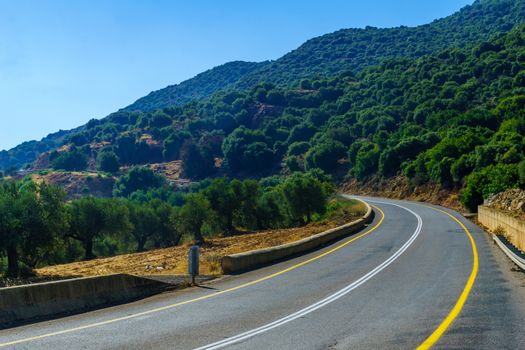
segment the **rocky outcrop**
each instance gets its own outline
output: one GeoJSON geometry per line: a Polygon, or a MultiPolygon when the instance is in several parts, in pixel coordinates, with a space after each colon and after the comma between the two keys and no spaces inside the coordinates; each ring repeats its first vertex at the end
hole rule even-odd
{"type": "Polygon", "coordinates": [[[525,190],[519,189],[511,189],[491,196],[485,201],[484,205],[490,208],[497,209],[506,212],[512,216],[521,218],[525,220],[525,190]]]}

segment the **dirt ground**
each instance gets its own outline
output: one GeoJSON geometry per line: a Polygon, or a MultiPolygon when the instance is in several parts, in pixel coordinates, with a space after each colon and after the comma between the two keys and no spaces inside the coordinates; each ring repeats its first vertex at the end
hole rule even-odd
{"type": "MultiPolygon", "coordinates": [[[[209,239],[201,248],[200,273],[204,275],[220,275],[222,271],[220,265],[220,260],[222,256],[289,243],[327,230],[353,220],[363,215],[365,211],[364,205],[359,202],[353,202],[352,206],[347,206],[335,211],[331,217],[323,221],[310,224],[304,227],[287,229],[280,229],[241,234],[230,237],[224,237],[209,239]]],[[[72,277],[105,275],[116,273],[123,273],[137,275],[177,275],[187,273],[187,254],[190,244],[173,247],[112,257],[72,263],[41,268],[36,270],[38,276],[49,276],[72,277]]]]}
{"type": "Polygon", "coordinates": [[[115,178],[111,176],[101,175],[95,172],[80,172],[50,171],[43,174],[35,173],[31,174],[31,178],[37,183],[44,182],[58,186],[65,190],[69,199],[78,199],[85,195],[85,191],[90,194],[99,197],[111,197],[114,184],[115,178]]]}
{"type": "Polygon", "coordinates": [[[458,189],[445,190],[436,185],[429,184],[425,184],[418,186],[411,186],[404,176],[397,176],[389,179],[373,178],[363,184],[355,180],[346,181],[340,187],[341,193],[350,193],[364,195],[385,197],[395,199],[402,199],[426,202],[443,206],[457,210],[461,212],[466,211],[459,201],[458,189]]]}

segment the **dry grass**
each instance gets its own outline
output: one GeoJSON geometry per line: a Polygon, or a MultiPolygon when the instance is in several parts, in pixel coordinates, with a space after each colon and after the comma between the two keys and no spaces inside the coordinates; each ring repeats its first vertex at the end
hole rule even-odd
{"type": "Polygon", "coordinates": [[[149,164],[148,167],[154,171],[161,174],[169,181],[176,181],[180,179],[182,172],[182,162],[179,160],[175,161],[161,163],[149,164]]]}
{"type": "MultiPolygon", "coordinates": [[[[351,221],[364,214],[365,208],[361,202],[351,202],[339,208],[328,218],[320,222],[313,223],[304,227],[287,229],[280,229],[241,234],[235,236],[210,239],[201,247],[201,263],[200,272],[204,275],[218,275],[222,273],[220,262],[222,256],[258,249],[271,247],[299,240],[351,221]]],[[[92,276],[119,273],[124,273],[138,275],[172,275],[185,274],[187,270],[187,254],[190,244],[180,246],[112,257],[72,263],[41,268],[35,271],[40,276],[92,276]]]]}
{"type": "Polygon", "coordinates": [[[92,195],[100,197],[111,197],[113,187],[115,180],[112,176],[108,176],[94,172],[81,172],[75,171],[71,172],[61,171],[48,171],[44,173],[35,173],[31,174],[32,180],[38,183],[44,182],[58,186],[65,190],[70,199],[83,197],[85,188],[92,195]]]}

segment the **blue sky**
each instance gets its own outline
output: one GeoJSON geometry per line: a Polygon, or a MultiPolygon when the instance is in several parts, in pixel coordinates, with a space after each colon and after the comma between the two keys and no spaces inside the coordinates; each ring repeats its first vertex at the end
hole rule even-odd
{"type": "Polygon", "coordinates": [[[290,1],[276,0],[258,1],[224,0],[151,1],[127,0],[46,0],[0,0],[0,150],[10,148],[24,141],[41,138],[60,129],[69,129],[83,124],[92,118],[100,118],[127,105],[150,92],[192,77],[200,72],[231,60],[259,61],[278,58],[310,38],[343,28],[371,26],[386,27],[423,24],[448,15],[473,1],[458,0],[423,1],[419,0],[382,0],[290,1]]]}

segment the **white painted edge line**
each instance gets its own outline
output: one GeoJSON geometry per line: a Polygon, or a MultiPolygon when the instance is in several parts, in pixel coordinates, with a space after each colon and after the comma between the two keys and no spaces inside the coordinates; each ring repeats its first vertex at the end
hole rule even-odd
{"type": "Polygon", "coordinates": [[[493,239],[505,254],[517,265],[522,269],[525,270],[525,260],[521,258],[518,256],[507,247],[501,240],[498,236],[493,234],[493,239]]]}
{"type": "Polygon", "coordinates": [[[317,302],[309,306],[289,315],[267,324],[231,337],[226,338],[220,341],[197,348],[194,350],[206,350],[219,349],[245,340],[278,327],[304,316],[333,302],[341,298],[369,280],[387,267],[403,254],[419,235],[422,228],[422,220],[420,216],[412,210],[397,204],[379,201],[370,200],[369,202],[391,205],[399,207],[411,213],[417,218],[418,223],[416,229],[410,238],[404,245],[385,261],[363,276],[340,290],[317,302]]]}

